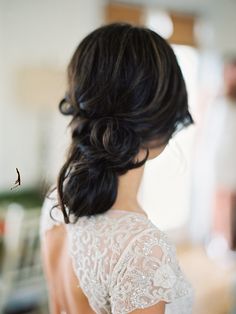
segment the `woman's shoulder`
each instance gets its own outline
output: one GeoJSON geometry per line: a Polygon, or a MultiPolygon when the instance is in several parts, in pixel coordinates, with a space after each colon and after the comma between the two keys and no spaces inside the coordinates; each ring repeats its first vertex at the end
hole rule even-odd
{"type": "MultiPolygon", "coordinates": [[[[166,234],[155,225],[152,222],[147,216],[137,212],[132,212],[115,210],[108,210],[107,212],[89,216],[80,217],[76,223],[70,225],[70,229],[77,233],[78,232],[86,231],[95,233],[98,236],[116,237],[119,238],[121,242],[125,242],[126,246],[136,238],[137,238],[141,241],[149,240],[158,241],[158,243],[164,247],[173,248],[166,234]],[[122,240],[126,239],[128,241],[121,241],[122,240]]],[[[40,231],[41,235],[55,226],[64,223],[63,215],[58,205],[57,194],[56,188],[50,190],[45,197],[41,210],[40,231]]]]}
{"type": "MultiPolygon", "coordinates": [[[[162,260],[162,262],[165,258],[167,262],[173,262],[173,263],[177,261],[176,248],[174,243],[170,239],[166,232],[165,232],[155,225],[149,218],[145,219],[140,219],[137,217],[133,226],[132,230],[137,230],[138,227],[141,226],[140,232],[134,232],[125,250],[128,252],[128,255],[137,255],[151,257],[155,259],[162,260]]],[[[131,220],[132,220],[132,215],[130,216],[131,220]]]]}
{"type": "MultiPolygon", "coordinates": [[[[95,233],[97,237],[101,236],[112,237],[117,239],[123,243],[123,249],[124,251],[128,245],[132,250],[132,243],[138,242],[146,248],[148,246],[157,245],[163,249],[161,250],[175,253],[175,247],[168,237],[166,233],[160,229],[146,216],[138,212],[118,211],[108,210],[107,212],[90,216],[84,216],[78,219],[78,223],[70,224],[70,229],[77,233],[85,232],[95,233]]],[[[58,206],[57,195],[57,191],[55,188],[50,190],[51,192],[47,194],[44,200],[41,211],[40,232],[42,234],[56,225],[64,223],[63,214],[58,206]]]]}
{"type": "Polygon", "coordinates": [[[193,291],[192,287],[181,268],[176,253],[176,247],[170,240],[167,234],[151,223],[148,228],[144,229],[139,235],[134,236],[124,251],[113,271],[110,288],[112,297],[113,311],[118,313],[125,313],[141,307],[150,306],[161,300],[170,303],[178,299],[185,297],[191,298],[193,291]],[[117,310],[122,308],[121,312],[117,310]]]}
{"type": "MultiPolygon", "coordinates": [[[[118,215],[111,214],[112,218],[111,219],[115,220],[117,223],[116,231],[118,232],[124,230],[131,235],[129,243],[130,247],[132,247],[132,242],[135,247],[138,242],[141,246],[145,247],[154,245],[158,245],[160,247],[165,251],[171,251],[175,253],[176,251],[174,243],[171,241],[167,233],[161,229],[155,224],[152,221],[149,217],[138,212],[126,212],[126,214],[124,210],[122,214],[118,215]]],[[[114,221],[112,221],[113,229],[114,227],[114,221]]]]}

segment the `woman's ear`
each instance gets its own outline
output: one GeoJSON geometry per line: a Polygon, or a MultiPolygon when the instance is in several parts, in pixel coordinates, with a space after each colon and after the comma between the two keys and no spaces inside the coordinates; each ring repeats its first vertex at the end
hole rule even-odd
{"type": "Polygon", "coordinates": [[[153,148],[149,149],[149,155],[148,160],[154,159],[155,158],[161,154],[164,150],[166,146],[166,145],[167,144],[163,145],[162,146],[157,148],[153,148]]]}
{"type": "MultiPolygon", "coordinates": [[[[167,144],[163,145],[157,148],[149,148],[149,155],[147,160],[150,160],[155,158],[162,153],[162,152],[165,148],[167,144]]],[[[137,156],[138,160],[143,160],[145,158],[147,150],[143,148],[141,148],[137,156]]]]}

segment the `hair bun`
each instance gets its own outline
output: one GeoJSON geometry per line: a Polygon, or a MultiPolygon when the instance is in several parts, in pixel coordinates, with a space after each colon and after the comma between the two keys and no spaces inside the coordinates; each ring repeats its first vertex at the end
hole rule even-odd
{"type": "Polygon", "coordinates": [[[117,170],[121,170],[129,165],[131,167],[134,158],[139,150],[140,144],[140,140],[138,136],[129,124],[125,121],[116,117],[102,117],[92,121],[90,136],[90,142],[92,147],[96,148],[97,153],[108,163],[110,167],[116,168],[117,170]]]}

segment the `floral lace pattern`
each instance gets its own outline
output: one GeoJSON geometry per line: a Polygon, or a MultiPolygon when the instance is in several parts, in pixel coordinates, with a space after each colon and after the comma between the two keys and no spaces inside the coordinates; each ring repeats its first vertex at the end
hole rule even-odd
{"type": "Polygon", "coordinates": [[[113,282],[111,297],[112,313],[129,313],[135,309],[148,307],[153,305],[162,300],[167,302],[166,309],[166,313],[170,314],[188,314],[192,312],[193,292],[191,285],[184,276],[177,261],[175,247],[169,241],[166,235],[154,226],[140,233],[129,245],[120,262],[114,270],[114,276],[117,280],[113,282]]]}
{"type": "MultiPolygon", "coordinates": [[[[167,302],[165,314],[192,314],[193,289],[180,268],[176,255],[176,250],[165,233],[158,229],[147,217],[140,213],[110,210],[105,213],[89,217],[82,217],[74,224],[66,225],[69,238],[70,252],[74,269],[78,282],[94,311],[99,314],[111,313],[116,314],[125,314],[137,309],[149,307],[162,300],[167,302]]],[[[46,199],[42,208],[41,225],[41,236],[56,224],[63,223],[62,216],[55,208],[55,215],[56,223],[49,215],[54,201],[46,199]]]]}

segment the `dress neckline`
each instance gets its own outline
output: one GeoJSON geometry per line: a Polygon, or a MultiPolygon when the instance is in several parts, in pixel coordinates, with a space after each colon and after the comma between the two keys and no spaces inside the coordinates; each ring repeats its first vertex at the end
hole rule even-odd
{"type": "Polygon", "coordinates": [[[118,212],[122,212],[130,214],[135,214],[140,215],[146,218],[147,218],[149,217],[145,214],[140,212],[132,211],[125,210],[114,208],[113,209],[109,209],[108,212],[116,211],[118,212]]]}

